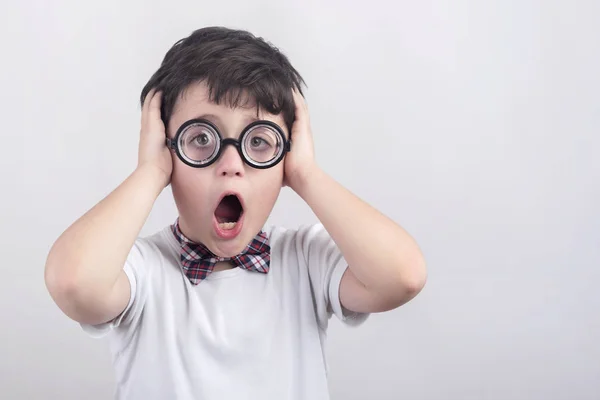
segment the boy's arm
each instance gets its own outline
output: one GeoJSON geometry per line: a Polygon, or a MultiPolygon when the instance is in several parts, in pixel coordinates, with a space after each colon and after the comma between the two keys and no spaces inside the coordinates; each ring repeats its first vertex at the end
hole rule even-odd
{"type": "Polygon", "coordinates": [[[354,195],[317,167],[311,173],[309,179],[298,187],[298,193],[311,208],[337,245],[349,267],[342,278],[340,286],[340,302],[347,310],[364,313],[386,311],[397,307],[407,302],[419,293],[427,279],[424,259],[416,243],[410,235],[394,222],[354,195]]]}
{"type": "Polygon", "coordinates": [[[413,238],[396,223],[354,195],[320,169],[314,161],[313,148],[307,107],[302,97],[295,91],[296,117],[292,130],[293,150],[285,159],[286,181],[311,208],[337,245],[349,266],[340,283],[340,301],[345,308],[351,311],[364,313],[386,311],[397,307],[407,302],[419,293],[426,281],[426,271],[424,259],[421,252],[413,238]]]}
{"type": "Polygon", "coordinates": [[[98,324],[111,320],[121,313],[128,303],[130,295],[130,284],[123,270],[126,259],[157,197],[169,181],[172,167],[171,156],[165,144],[165,131],[160,116],[160,95],[151,92],[143,105],[138,167],[121,185],[74,223],[59,237],[50,250],[45,267],[45,281],[51,296],[62,311],[71,318],[84,324],[98,324]]]}

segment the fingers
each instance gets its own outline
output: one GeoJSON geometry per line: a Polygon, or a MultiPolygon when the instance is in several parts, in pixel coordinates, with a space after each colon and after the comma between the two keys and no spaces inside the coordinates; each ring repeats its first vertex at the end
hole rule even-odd
{"type": "Polygon", "coordinates": [[[295,105],[295,109],[296,117],[297,120],[301,119],[309,117],[308,116],[308,108],[306,102],[304,98],[295,87],[293,90],[293,97],[295,105]]]}
{"type": "Polygon", "coordinates": [[[156,119],[160,120],[161,116],[161,110],[162,92],[155,92],[150,102],[149,109],[149,117],[154,120],[156,120],[156,119]]]}
{"type": "Polygon", "coordinates": [[[142,113],[143,115],[147,114],[147,111],[152,98],[155,92],[155,89],[153,88],[147,93],[143,103],[142,109],[142,113]]]}
{"type": "Polygon", "coordinates": [[[142,123],[144,126],[154,120],[160,120],[161,116],[161,110],[162,92],[157,92],[156,88],[154,88],[149,91],[144,100],[142,111],[142,123]]]}

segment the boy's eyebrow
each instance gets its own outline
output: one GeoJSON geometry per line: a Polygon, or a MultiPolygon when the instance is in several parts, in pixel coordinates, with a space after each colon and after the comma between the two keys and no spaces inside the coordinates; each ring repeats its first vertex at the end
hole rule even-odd
{"type": "Polygon", "coordinates": [[[204,119],[209,121],[213,123],[218,126],[220,126],[221,119],[216,115],[212,114],[202,114],[194,117],[193,119],[204,119]]]}
{"type": "MultiPolygon", "coordinates": [[[[205,119],[213,123],[214,124],[218,127],[222,129],[223,126],[222,121],[220,117],[214,114],[202,114],[197,116],[193,119],[205,119]]],[[[258,120],[260,120],[261,119],[254,115],[247,115],[244,119],[244,124],[249,124],[258,120]]]]}
{"type": "MultiPolygon", "coordinates": [[[[205,114],[196,115],[193,119],[205,119],[209,121],[215,125],[219,130],[223,130],[224,128],[223,120],[216,114],[207,113],[205,114]]],[[[257,115],[247,114],[244,118],[244,126],[248,125],[253,122],[263,119],[257,115]]],[[[282,126],[285,138],[289,138],[290,133],[288,132],[282,126]]],[[[238,131],[235,135],[239,134],[238,131]]]]}

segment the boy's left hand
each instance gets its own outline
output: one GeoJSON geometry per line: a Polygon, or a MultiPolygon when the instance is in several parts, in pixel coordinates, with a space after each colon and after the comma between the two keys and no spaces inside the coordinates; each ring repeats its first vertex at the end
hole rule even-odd
{"type": "Polygon", "coordinates": [[[314,152],[314,148],[308,110],[306,103],[302,95],[294,88],[293,93],[295,105],[295,119],[290,137],[292,141],[291,150],[286,156],[284,162],[284,185],[289,186],[297,192],[307,180],[311,173],[316,167],[314,152]]]}

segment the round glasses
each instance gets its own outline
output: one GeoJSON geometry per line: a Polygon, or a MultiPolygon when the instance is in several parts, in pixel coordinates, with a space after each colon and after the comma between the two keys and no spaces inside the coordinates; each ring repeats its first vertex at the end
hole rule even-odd
{"type": "Polygon", "coordinates": [[[178,130],[174,139],[166,139],[167,146],[174,151],[183,162],[191,167],[200,168],[207,167],[217,160],[228,144],[233,145],[238,151],[243,161],[252,167],[262,169],[273,167],[282,160],[286,152],[290,151],[291,142],[287,140],[281,128],[271,121],[261,120],[253,122],[244,129],[240,135],[238,140],[230,138],[223,139],[215,125],[208,120],[200,119],[193,119],[183,124],[178,130]]]}

